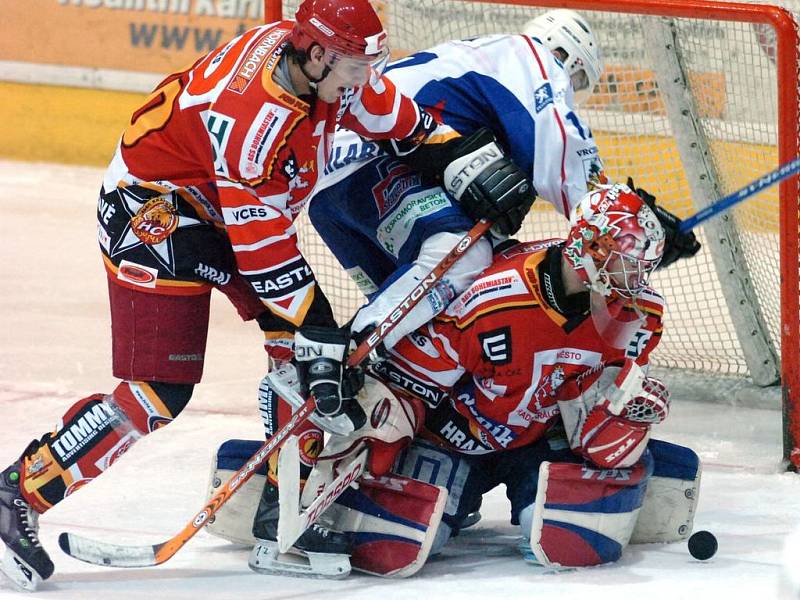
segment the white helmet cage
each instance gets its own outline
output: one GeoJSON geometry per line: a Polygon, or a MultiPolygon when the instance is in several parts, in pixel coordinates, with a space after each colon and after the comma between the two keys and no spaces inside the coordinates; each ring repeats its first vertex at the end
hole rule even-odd
{"type": "Polygon", "coordinates": [[[523,28],[523,33],[538,39],[561,60],[572,82],[576,102],[580,104],[587,99],[598,82],[603,69],[603,64],[599,46],[592,30],[587,21],[577,12],[567,9],[555,9],[547,12],[527,22],[523,28]]]}

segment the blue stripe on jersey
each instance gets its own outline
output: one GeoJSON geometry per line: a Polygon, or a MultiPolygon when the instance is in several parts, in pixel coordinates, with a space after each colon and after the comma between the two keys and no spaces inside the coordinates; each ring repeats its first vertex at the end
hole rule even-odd
{"type": "Polygon", "coordinates": [[[395,69],[402,68],[413,65],[419,65],[427,63],[438,58],[437,54],[429,52],[419,52],[404,58],[394,61],[385,68],[384,72],[388,73],[395,69]]]}
{"type": "Polygon", "coordinates": [[[509,151],[514,161],[527,174],[532,174],[535,149],[535,123],[527,109],[511,90],[492,78],[476,72],[468,72],[457,78],[447,78],[428,82],[415,94],[414,99],[423,106],[432,108],[433,113],[439,115],[445,123],[463,135],[468,135],[483,126],[493,130],[503,147],[509,151]]]}

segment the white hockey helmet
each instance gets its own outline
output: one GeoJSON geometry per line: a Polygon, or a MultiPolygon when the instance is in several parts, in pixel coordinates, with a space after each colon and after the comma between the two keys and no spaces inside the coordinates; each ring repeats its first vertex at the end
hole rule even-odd
{"type": "Polygon", "coordinates": [[[527,22],[523,27],[523,33],[538,39],[561,60],[572,81],[576,102],[580,103],[586,100],[598,82],[603,69],[603,65],[599,46],[592,30],[587,21],[577,12],[567,9],[555,9],[547,12],[527,22]]]}

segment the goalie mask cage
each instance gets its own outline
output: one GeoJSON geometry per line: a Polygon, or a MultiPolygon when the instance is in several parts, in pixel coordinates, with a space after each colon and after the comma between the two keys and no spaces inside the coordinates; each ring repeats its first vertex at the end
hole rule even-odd
{"type": "MultiPolygon", "coordinates": [[[[596,33],[604,63],[604,72],[592,96],[577,109],[593,130],[609,178],[621,182],[629,175],[678,216],[686,217],[798,155],[798,34],[794,11],[800,11],[800,0],[784,0],[781,6],[695,0],[505,0],[373,0],[386,26],[394,58],[446,41],[493,33],[519,33],[527,21],[552,8],[570,8],[581,12],[596,33]]],[[[667,298],[664,334],[652,362],[677,397],[745,403],[754,406],[783,407],[785,456],[795,468],[800,467],[800,335],[798,227],[798,182],[794,177],[700,226],[696,232],[704,247],[699,255],[657,272],[652,284],[667,298]]],[[[300,228],[304,250],[342,323],[364,300],[307,224],[300,228]]],[[[517,238],[524,239],[565,236],[567,222],[540,200],[517,238]]],[[[265,0],[266,21],[293,17],[299,0],[265,0]]]]}

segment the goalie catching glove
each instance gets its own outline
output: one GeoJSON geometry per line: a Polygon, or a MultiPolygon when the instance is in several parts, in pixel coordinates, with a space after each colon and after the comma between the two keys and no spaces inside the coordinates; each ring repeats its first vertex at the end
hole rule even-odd
{"type": "Polygon", "coordinates": [[[656,204],[656,197],[642,188],[636,188],[632,178],[628,177],[627,184],[655,213],[665,232],[665,244],[663,256],[658,268],[663,268],[675,262],[681,258],[687,258],[693,256],[699,252],[701,245],[692,231],[680,232],[681,219],[661,206],[656,204]]]}
{"type": "Polygon", "coordinates": [[[565,383],[560,391],[564,400],[559,400],[559,405],[572,448],[594,464],[603,468],[617,468],[630,467],[639,459],[649,439],[651,425],[660,423],[668,417],[670,400],[668,389],[659,380],[646,376],[639,365],[629,358],[621,367],[606,366],[599,377],[592,381],[574,380],[565,383]]]}
{"type": "Polygon", "coordinates": [[[360,368],[347,368],[344,364],[347,351],[351,341],[349,330],[345,328],[306,326],[299,329],[295,334],[295,360],[297,367],[301,396],[306,397],[313,395],[316,405],[315,411],[322,421],[328,420],[335,421],[345,418],[352,422],[352,429],[357,429],[362,426],[366,418],[363,411],[355,399],[364,382],[364,374],[360,368]]]}

